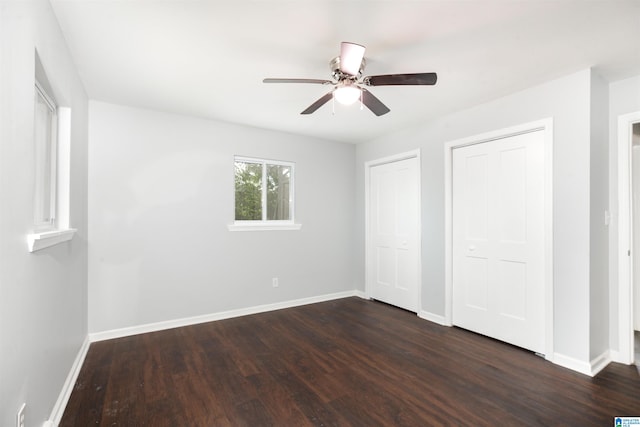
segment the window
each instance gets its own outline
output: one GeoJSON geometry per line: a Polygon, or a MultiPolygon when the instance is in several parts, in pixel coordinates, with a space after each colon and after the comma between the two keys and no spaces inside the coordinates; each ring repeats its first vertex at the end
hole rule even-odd
{"type": "Polygon", "coordinates": [[[34,127],[35,149],[35,217],[34,227],[36,231],[56,229],[56,192],[57,186],[56,177],[57,155],[57,107],[51,96],[47,94],[42,85],[36,81],[35,92],[35,116],[34,127]]]}
{"type": "Polygon", "coordinates": [[[299,224],[294,224],[294,163],[242,157],[235,157],[235,220],[234,225],[229,228],[233,230],[258,229],[300,229],[299,224]]]}
{"type": "Polygon", "coordinates": [[[33,232],[27,236],[28,250],[32,252],[67,241],[71,240],[76,230],[69,227],[70,207],[70,172],[71,150],[71,108],[58,105],[39,57],[36,51],[35,60],[34,119],[34,205],[33,232]]]}

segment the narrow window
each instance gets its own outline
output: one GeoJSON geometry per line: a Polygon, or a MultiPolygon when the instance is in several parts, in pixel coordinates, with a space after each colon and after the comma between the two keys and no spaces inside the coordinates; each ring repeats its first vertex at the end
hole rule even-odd
{"type": "Polygon", "coordinates": [[[36,81],[35,90],[35,116],[34,129],[35,151],[35,214],[34,223],[36,230],[42,231],[56,228],[56,214],[57,204],[56,191],[57,187],[56,176],[57,154],[57,107],[51,96],[46,92],[41,84],[36,81]]]}
{"type": "Polygon", "coordinates": [[[293,199],[293,181],[294,163],[251,158],[235,157],[235,222],[275,223],[293,223],[294,218],[293,199]]]}
{"type": "Polygon", "coordinates": [[[33,228],[27,236],[28,251],[33,252],[71,240],[77,230],[70,227],[70,188],[71,166],[71,110],[69,106],[60,105],[57,101],[64,102],[64,92],[54,92],[62,97],[56,100],[52,86],[46,74],[37,52],[35,52],[34,89],[33,159],[34,175],[34,193],[33,228]]]}

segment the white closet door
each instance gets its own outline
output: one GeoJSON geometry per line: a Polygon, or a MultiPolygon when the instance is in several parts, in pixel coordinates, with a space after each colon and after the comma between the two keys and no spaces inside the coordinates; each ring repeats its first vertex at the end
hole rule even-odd
{"type": "Polygon", "coordinates": [[[375,166],[370,168],[370,188],[369,211],[370,215],[369,286],[372,298],[415,312],[418,308],[419,272],[418,258],[419,248],[419,170],[417,157],[375,166]]]}
{"type": "Polygon", "coordinates": [[[453,324],[537,352],[544,353],[544,321],[545,317],[544,276],[544,133],[539,131],[454,149],[453,155],[453,324]]]}

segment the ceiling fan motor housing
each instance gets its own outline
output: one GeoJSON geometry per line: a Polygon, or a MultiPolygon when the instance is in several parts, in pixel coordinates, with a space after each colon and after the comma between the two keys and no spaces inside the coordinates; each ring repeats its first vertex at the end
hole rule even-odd
{"type": "Polygon", "coordinates": [[[346,79],[354,80],[358,80],[362,75],[366,66],[366,60],[367,59],[363,58],[357,75],[353,76],[343,73],[340,68],[340,55],[331,60],[329,64],[332,74],[333,78],[337,81],[342,81],[346,79]]]}

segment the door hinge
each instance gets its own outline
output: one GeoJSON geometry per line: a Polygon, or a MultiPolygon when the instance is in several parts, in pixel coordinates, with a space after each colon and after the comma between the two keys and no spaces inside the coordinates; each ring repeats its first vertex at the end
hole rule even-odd
{"type": "Polygon", "coordinates": [[[631,256],[631,252],[629,248],[628,252],[628,256],[631,256]]]}

